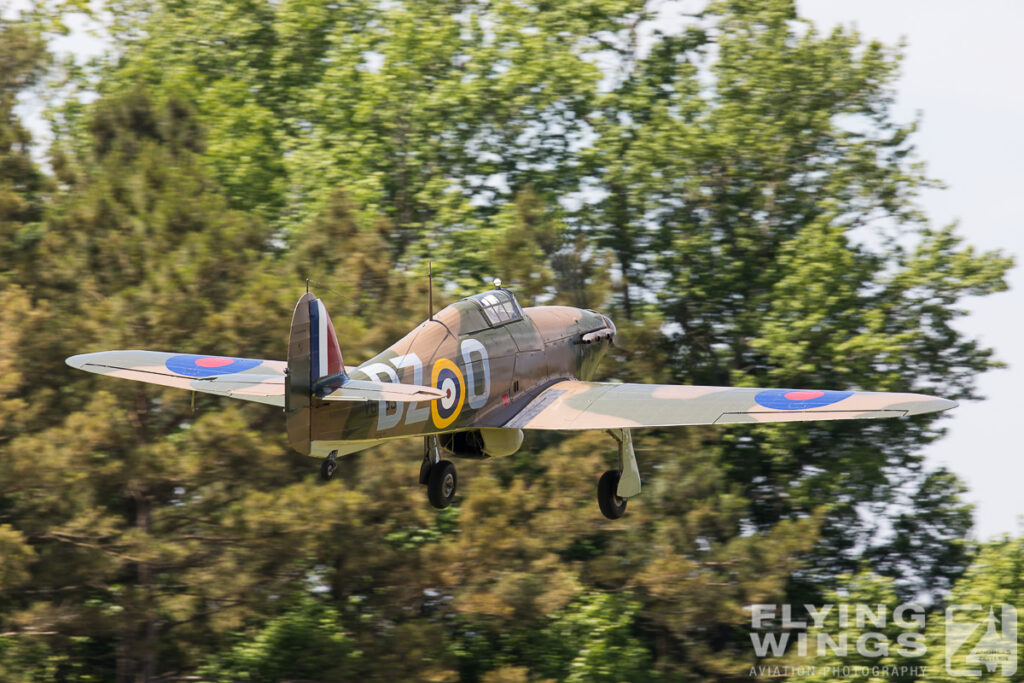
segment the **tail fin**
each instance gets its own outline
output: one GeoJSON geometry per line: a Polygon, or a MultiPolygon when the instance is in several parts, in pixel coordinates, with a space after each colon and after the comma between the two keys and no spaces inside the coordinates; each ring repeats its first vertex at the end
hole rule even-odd
{"type": "Polygon", "coordinates": [[[307,291],[299,300],[295,308],[291,324],[288,354],[288,371],[285,396],[286,422],[289,441],[293,448],[307,455],[310,451],[311,429],[311,402],[314,384],[322,377],[344,373],[343,359],[335,331],[322,301],[307,291]]]}

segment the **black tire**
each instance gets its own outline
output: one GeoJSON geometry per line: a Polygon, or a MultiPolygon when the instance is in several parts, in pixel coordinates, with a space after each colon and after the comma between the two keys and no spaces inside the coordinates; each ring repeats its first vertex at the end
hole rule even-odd
{"type": "Polygon", "coordinates": [[[428,492],[428,497],[432,506],[438,509],[443,509],[449,506],[454,496],[457,486],[457,479],[455,466],[450,461],[442,460],[431,466],[429,471],[428,492]]]}
{"type": "Polygon", "coordinates": [[[626,499],[620,498],[616,495],[617,487],[620,477],[620,471],[614,470],[610,470],[605,472],[601,477],[598,484],[598,501],[601,512],[606,518],[614,520],[622,517],[626,509],[627,503],[626,499]]]}
{"type": "Polygon", "coordinates": [[[336,459],[328,457],[323,459],[320,470],[320,477],[322,481],[329,481],[333,478],[338,466],[336,459]]]}

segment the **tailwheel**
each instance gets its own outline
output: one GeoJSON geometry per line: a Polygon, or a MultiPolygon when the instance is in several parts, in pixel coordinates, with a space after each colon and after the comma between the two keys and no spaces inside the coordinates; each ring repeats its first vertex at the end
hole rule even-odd
{"type": "Polygon", "coordinates": [[[429,500],[432,506],[438,509],[443,509],[449,506],[455,494],[457,483],[456,468],[449,460],[441,460],[430,466],[427,484],[429,500]]]}
{"type": "Polygon", "coordinates": [[[623,516],[627,505],[627,500],[619,497],[616,493],[621,474],[619,470],[609,470],[602,475],[598,484],[598,501],[601,512],[607,519],[617,519],[623,516]]]}
{"type": "Polygon", "coordinates": [[[331,451],[329,455],[323,459],[320,469],[320,477],[322,481],[328,481],[332,479],[337,469],[338,464],[336,459],[337,451],[331,451]]]}

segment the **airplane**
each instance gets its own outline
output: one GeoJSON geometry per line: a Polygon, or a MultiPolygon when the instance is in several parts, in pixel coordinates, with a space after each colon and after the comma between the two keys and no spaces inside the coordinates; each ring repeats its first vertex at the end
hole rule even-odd
{"type": "Polygon", "coordinates": [[[298,452],[321,459],[320,478],[332,479],[340,457],[395,439],[422,437],[424,445],[419,477],[434,508],[444,509],[452,502],[457,486],[456,468],[448,458],[505,457],[520,451],[525,430],[606,430],[617,443],[619,469],[604,471],[597,485],[598,506],[605,517],[617,520],[642,487],[630,430],[635,428],[898,417],[949,410],[957,405],[954,401],[913,393],[641,384],[591,381],[602,358],[616,339],[616,327],[608,317],[595,311],[563,306],[521,307],[514,293],[495,279],[493,289],[462,299],[440,310],[381,353],[354,368],[344,364],[339,341],[323,301],[308,291],[298,300],[292,316],[286,361],[136,350],[103,351],[67,357],[69,366],[94,373],[283,407],[289,444],[298,452]]]}

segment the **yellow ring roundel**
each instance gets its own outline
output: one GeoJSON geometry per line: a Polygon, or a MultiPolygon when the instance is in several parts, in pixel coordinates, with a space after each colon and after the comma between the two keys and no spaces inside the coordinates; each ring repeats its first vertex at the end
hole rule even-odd
{"type": "Polygon", "coordinates": [[[432,386],[446,392],[446,397],[429,402],[433,424],[440,429],[446,428],[456,420],[460,413],[465,400],[465,382],[462,374],[454,362],[446,358],[440,358],[433,364],[431,382],[432,386]]]}

